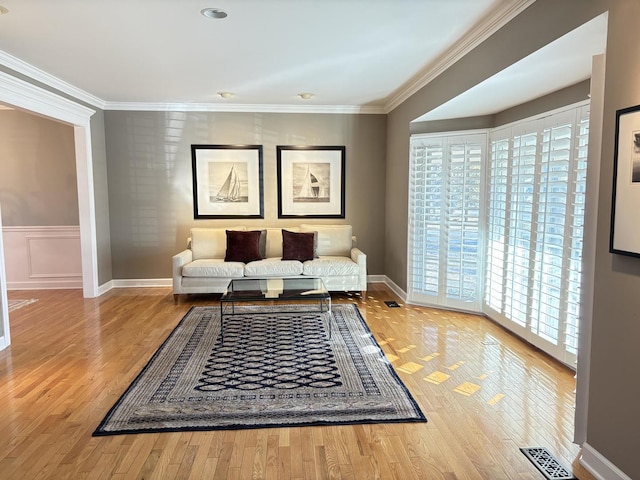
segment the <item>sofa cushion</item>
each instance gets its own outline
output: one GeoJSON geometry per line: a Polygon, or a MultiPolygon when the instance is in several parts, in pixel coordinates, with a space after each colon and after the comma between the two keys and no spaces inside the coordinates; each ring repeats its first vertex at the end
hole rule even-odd
{"type": "Polygon", "coordinates": [[[294,260],[282,260],[279,258],[267,258],[267,259],[251,262],[245,265],[244,270],[244,275],[248,277],[284,277],[301,275],[303,271],[303,265],[300,261],[294,260]]]}
{"type": "Polygon", "coordinates": [[[244,264],[240,262],[226,262],[222,259],[199,259],[193,261],[182,267],[182,275],[186,277],[213,277],[236,278],[244,276],[244,264]]]}
{"type": "Polygon", "coordinates": [[[344,276],[359,275],[359,269],[358,264],[353,261],[348,257],[338,256],[322,256],[320,258],[304,262],[303,267],[303,274],[309,276],[321,277],[338,276],[344,276]]]}
{"type": "Polygon", "coordinates": [[[317,256],[350,256],[352,245],[352,229],[351,225],[316,225],[304,224],[300,226],[300,232],[317,232],[318,237],[317,242],[317,256]]]}
{"type": "Polygon", "coordinates": [[[239,231],[227,230],[226,235],[227,249],[226,247],[225,261],[230,262],[242,262],[246,263],[262,259],[261,258],[259,246],[261,231],[239,231]]]}
{"type": "Polygon", "coordinates": [[[282,260],[297,260],[302,262],[314,259],[314,240],[315,232],[310,232],[306,233],[300,232],[291,232],[287,230],[282,230],[283,244],[283,251],[282,260]]]}
{"type": "Polygon", "coordinates": [[[246,230],[244,226],[227,228],[208,228],[204,227],[194,228],[190,229],[191,247],[194,260],[206,258],[213,258],[224,259],[226,251],[226,230],[242,231],[246,230]]]}

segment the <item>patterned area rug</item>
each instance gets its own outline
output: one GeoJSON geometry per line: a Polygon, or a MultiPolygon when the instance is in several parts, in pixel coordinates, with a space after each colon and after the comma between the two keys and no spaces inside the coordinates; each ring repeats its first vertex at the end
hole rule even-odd
{"type": "Polygon", "coordinates": [[[15,300],[8,300],[8,311],[10,312],[18,309],[38,301],[38,299],[17,299],[15,300]]]}
{"type": "Polygon", "coordinates": [[[303,309],[289,313],[272,312],[273,307],[255,307],[254,312],[225,318],[224,343],[220,338],[219,307],[194,307],[190,310],[96,429],[93,436],[148,432],[234,429],[315,425],[402,422],[425,422],[426,418],[387,360],[355,305],[333,305],[331,339],[327,334],[326,319],[315,313],[307,313],[303,309]]]}

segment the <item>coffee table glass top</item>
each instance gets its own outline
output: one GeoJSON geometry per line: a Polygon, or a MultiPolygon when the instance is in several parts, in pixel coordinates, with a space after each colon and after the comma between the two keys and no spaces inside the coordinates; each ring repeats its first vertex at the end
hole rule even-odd
{"type": "Polygon", "coordinates": [[[263,279],[241,278],[231,280],[226,290],[221,297],[221,302],[246,301],[308,299],[323,299],[330,298],[330,295],[321,279],[317,278],[296,277],[294,278],[277,278],[263,279]]]}

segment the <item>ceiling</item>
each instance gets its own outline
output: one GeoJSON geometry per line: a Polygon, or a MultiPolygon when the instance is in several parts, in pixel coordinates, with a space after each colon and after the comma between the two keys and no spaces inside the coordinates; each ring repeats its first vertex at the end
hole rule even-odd
{"type": "MultiPolygon", "coordinates": [[[[0,0],[7,13],[0,15],[0,63],[102,108],[166,108],[171,105],[196,106],[207,109],[243,110],[336,111],[340,110],[386,113],[530,4],[533,0],[223,0],[212,1],[177,0],[0,0]],[[222,8],[229,15],[225,19],[209,19],[199,13],[206,7],[222,8]],[[297,96],[305,91],[314,95],[306,101],[297,96]],[[222,98],[218,92],[233,92],[231,98],[222,98]]],[[[530,80],[528,93],[543,88],[547,93],[589,77],[582,67],[563,70],[561,79],[551,75],[540,65],[556,65],[560,58],[573,57],[583,65],[599,47],[584,48],[585,37],[564,43],[561,54],[550,50],[536,55],[526,67],[536,69],[536,80],[524,71],[512,72],[530,80]]],[[[584,35],[602,39],[591,30],[584,35]]],[[[508,102],[522,103],[515,97],[508,102]]],[[[486,89],[479,96],[486,98],[486,89]]]]}

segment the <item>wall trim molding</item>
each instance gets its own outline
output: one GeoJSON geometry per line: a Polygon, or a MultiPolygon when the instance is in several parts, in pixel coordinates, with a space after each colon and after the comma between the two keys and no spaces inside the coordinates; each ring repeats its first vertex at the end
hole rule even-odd
{"type": "MultiPolygon", "coordinates": [[[[172,287],[172,278],[157,278],[155,279],[114,279],[99,286],[99,295],[102,295],[115,288],[158,287],[172,287]]],[[[395,291],[393,287],[389,283],[396,285],[384,275],[367,275],[367,283],[383,283],[388,285],[391,289],[395,291]]],[[[396,286],[396,290],[403,291],[396,286]]]]}
{"type": "Polygon", "coordinates": [[[486,18],[472,30],[466,33],[462,39],[453,45],[438,58],[428,65],[387,98],[386,113],[390,112],[453,65],[531,5],[536,0],[516,0],[518,1],[505,2],[502,7],[486,18]]]}
{"type": "Polygon", "coordinates": [[[113,280],[111,283],[113,288],[121,288],[144,287],[172,287],[172,278],[158,278],[156,279],[125,279],[113,280]]]}
{"type": "Polygon", "coordinates": [[[1,335],[0,340],[0,351],[8,347],[11,342],[10,331],[10,326],[8,306],[8,301],[6,281],[6,272],[4,248],[4,240],[2,232],[2,223],[1,204],[0,206],[0,330],[1,335]]]}
{"type": "Polygon", "coordinates": [[[5,52],[0,49],[0,64],[53,88],[63,93],[70,95],[95,107],[103,109],[105,102],[97,97],[62,80],[5,52]]]}
{"type": "Polygon", "coordinates": [[[81,238],[79,226],[62,225],[64,226],[8,226],[1,229],[5,246],[5,254],[10,254],[9,261],[5,261],[5,268],[7,277],[6,286],[8,290],[55,289],[78,289],[83,287],[83,279],[81,269],[81,261],[80,244],[81,238]]]}
{"type": "Polygon", "coordinates": [[[23,290],[45,290],[68,289],[82,289],[82,281],[77,279],[68,279],[70,280],[58,279],[59,277],[43,277],[48,279],[42,281],[16,282],[7,282],[7,289],[12,291],[23,290]]]}
{"type": "Polygon", "coordinates": [[[231,112],[276,113],[326,113],[349,114],[387,114],[433,80],[536,1],[534,0],[514,0],[505,3],[485,18],[461,39],[410,79],[384,99],[380,105],[317,105],[311,106],[289,105],[268,105],[196,103],[191,104],[177,103],[111,102],[99,98],[5,52],[0,49],[0,64],[95,107],[105,110],[168,111],[231,112]]]}
{"type": "Polygon", "coordinates": [[[113,283],[113,281],[108,281],[98,287],[98,297],[108,292],[114,288],[113,283]]]}
{"type": "Polygon", "coordinates": [[[631,477],[628,476],[617,467],[610,461],[586,442],[582,446],[582,454],[578,462],[595,477],[599,480],[631,480],[631,477]]]}
{"type": "Polygon", "coordinates": [[[385,280],[384,283],[403,301],[401,302],[407,303],[407,297],[408,299],[406,292],[388,277],[386,275],[384,276],[385,280]]]}
{"type": "Polygon", "coordinates": [[[386,283],[386,276],[384,275],[367,275],[367,283],[386,283]]]}
{"type": "Polygon", "coordinates": [[[90,122],[90,118],[96,111],[52,93],[3,72],[0,72],[0,85],[4,91],[1,100],[13,106],[15,106],[76,125],[88,127],[90,122]]]}
{"type": "Polygon", "coordinates": [[[384,106],[350,105],[316,105],[312,106],[263,104],[234,104],[196,103],[154,103],[132,102],[106,102],[103,110],[134,111],[158,111],[165,112],[169,111],[190,112],[229,112],[252,113],[311,113],[334,114],[386,114],[387,112],[384,106]]]}
{"type": "Polygon", "coordinates": [[[77,226],[62,225],[64,226],[3,226],[1,231],[16,232],[35,232],[40,233],[44,231],[59,232],[68,232],[79,236],[80,232],[80,227],[76,225],[77,226]]]}

